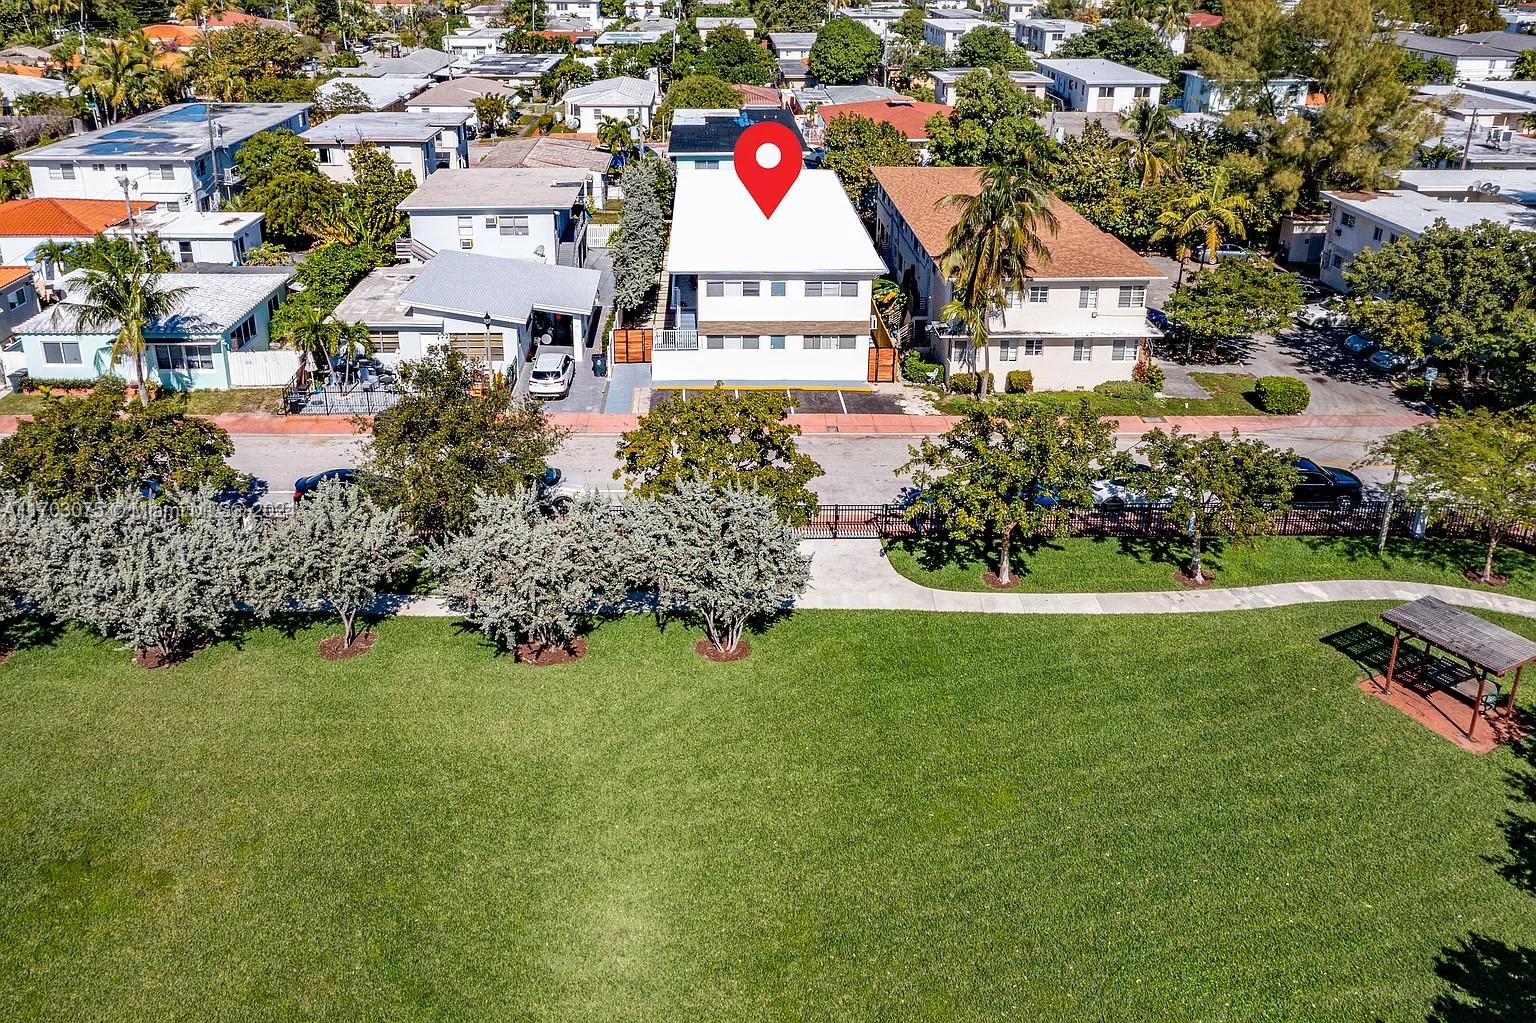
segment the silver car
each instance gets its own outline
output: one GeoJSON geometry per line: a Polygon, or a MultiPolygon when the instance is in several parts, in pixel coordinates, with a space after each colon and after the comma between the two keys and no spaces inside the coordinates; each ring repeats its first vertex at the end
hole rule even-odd
{"type": "Polygon", "coordinates": [[[537,356],[530,374],[528,392],[530,396],[542,398],[562,398],[568,394],[574,377],[574,359],[569,355],[560,353],[544,352],[537,356]]]}

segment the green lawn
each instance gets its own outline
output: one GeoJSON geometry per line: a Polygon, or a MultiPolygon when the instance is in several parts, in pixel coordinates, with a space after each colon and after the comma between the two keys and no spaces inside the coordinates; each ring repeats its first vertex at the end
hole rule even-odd
{"type": "MultiPolygon", "coordinates": [[[[276,414],[280,411],[283,387],[271,388],[246,388],[227,390],[197,390],[188,393],[188,409],[192,414],[207,415],[259,412],[276,414]]],[[[0,415],[33,415],[40,409],[46,399],[38,392],[0,396],[0,415]]]]}
{"type": "MultiPolygon", "coordinates": [[[[1195,373],[1191,377],[1210,393],[1211,397],[1203,399],[1161,398],[1138,400],[1110,398],[1092,391],[1045,391],[1005,396],[1005,400],[1066,410],[1086,398],[1095,413],[1101,416],[1263,415],[1253,400],[1256,378],[1246,373],[1195,373]]],[[[947,395],[936,403],[941,412],[955,413],[965,399],[961,396],[947,395]]],[[[993,371],[1001,387],[1004,373],[993,371]]]]}
{"type": "MultiPolygon", "coordinates": [[[[313,653],[323,628],[290,639],[268,630],[208,649],[180,668],[142,672],[114,647],[73,632],[0,664],[0,1019],[17,1020],[960,1020],[1420,1021],[1443,988],[1436,959],[1470,935],[1528,950],[1536,943],[1536,901],[1503,878],[1506,840],[1531,813],[1511,784],[1515,754],[1469,755],[1354,688],[1362,669],[1321,639],[1375,619],[1381,605],[1327,605],[1218,616],[1077,618],[806,612],[753,639],[749,660],[715,666],[690,651],[697,634],[636,619],[601,627],[584,662],[537,670],[500,660],[447,620],[392,620],[367,656],[331,665],[313,653]]],[[[1530,990],[1527,974],[1495,974],[1505,995],[1530,990]]]]}
{"type": "MultiPolygon", "coordinates": [[[[1336,579],[1378,579],[1456,585],[1536,598],[1536,558],[1514,549],[1496,551],[1495,570],[1510,580],[1505,587],[1489,588],[1468,580],[1462,572],[1481,569],[1485,547],[1474,541],[1435,539],[1419,541],[1393,538],[1384,557],[1377,557],[1375,537],[1269,537],[1242,546],[1217,545],[1204,556],[1216,586],[1245,586],[1284,582],[1336,579]]],[[[1172,575],[1186,564],[1188,549],[1181,539],[1069,537],[1027,547],[1015,546],[1012,562],[1023,592],[1120,592],[1181,589],[1172,575]]],[[[986,591],[981,574],[996,567],[990,554],[984,556],[975,549],[901,541],[887,544],[889,562],[899,573],[923,585],[939,589],[986,591]]]]}

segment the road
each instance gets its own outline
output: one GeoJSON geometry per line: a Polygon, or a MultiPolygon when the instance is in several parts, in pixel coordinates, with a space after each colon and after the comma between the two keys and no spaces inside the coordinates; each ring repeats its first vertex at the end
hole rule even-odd
{"type": "MultiPolygon", "coordinates": [[[[812,488],[824,503],[882,503],[895,497],[911,481],[896,471],[909,457],[910,436],[808,435],[801,438],[800,448],[820,463],[826,474],[813,482],[812,488]]],[[[236,436],[232,465],[268,483],[268,501],[288,500],[294,479],[330,468],[356,464],[361,439],[352,437],[236,436]]],[[[1289,448],[1324,464],[1351,467],[1363,461],[1368,444],[1388,432],[1378,428],[1313,428],[1254,434],[1276,447],[1289,448]]],[[[569,438],[554,460],[574,488],[622,493],[622,483],[611,476],[618,463],[614,455],[616,437],[576,435],[569,438]]],[[[1384,481],[1390,472],[1385,466],[1365,465],[1358,472],[1367,483],[1384,481]]],[[[1127,449],[1136,443],[1135,437],[1120,437],[1119,446],[1127,449]]]]}

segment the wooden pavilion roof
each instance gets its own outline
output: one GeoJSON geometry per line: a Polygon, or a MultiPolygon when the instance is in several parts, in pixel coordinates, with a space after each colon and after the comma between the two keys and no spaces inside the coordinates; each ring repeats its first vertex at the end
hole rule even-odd
{"type": "Polygon", "coordinates": [[[1496,675],[1502,675],[1536,659],[1536,642],[1448,604],[1434,597],[1427,596],[1382,613],[1381,618],[1389,624],[1496,675]]]}

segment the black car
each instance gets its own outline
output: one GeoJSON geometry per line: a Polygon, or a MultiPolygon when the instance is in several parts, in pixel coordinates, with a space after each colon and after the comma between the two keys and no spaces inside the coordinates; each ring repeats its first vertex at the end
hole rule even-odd
{"type": "Polygon", "coordinates": [[[1327,507],[1345,511],[1351,510],[1361,504],[1363,489],[1362,481],[1351,472],[1338,467],[1322,466],[1308,458],[1297,458],[1294,463],[1301,476],[1300,481],[1294,488],[1292,494],[1292,505],[1300,507],[1327,507]]]}
{"type": "Polygon", "coordinates": [[[350,468],[335,468],[296,480],[292,499],[296,502],[313,491],[321,484],[328,481],[336,481],[349,484],[357,481],[358,473],[356,469],[350,468]]]}

